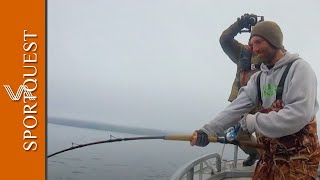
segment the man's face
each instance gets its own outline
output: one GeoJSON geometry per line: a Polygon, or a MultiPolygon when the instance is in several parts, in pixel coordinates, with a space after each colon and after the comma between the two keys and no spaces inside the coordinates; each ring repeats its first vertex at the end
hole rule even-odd
{"type": "Polygon", "coordinates": [[[267,65],[272,63],[276,54],[276,49],[272,46],[264,39],[258,36],[252,36],[250,40],[249,44],[253,52],[253,55],[257,55],[260,61],[267,65]]]}

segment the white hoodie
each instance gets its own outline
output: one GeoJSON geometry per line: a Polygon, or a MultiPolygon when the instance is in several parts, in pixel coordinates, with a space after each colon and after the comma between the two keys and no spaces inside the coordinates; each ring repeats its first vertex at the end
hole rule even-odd
{"type": "MultiPolygon", "coordinates": [[[[269,70],[266,65],[262,64],[261,69],[262,73],[260,79],[261,94],[264,108],[269,108],[276,98],[276,89],[284,71],[288,63],[295,61],[292,65],[285,81],[282,99],[285,107],[277,112],[273,111],[267,114],[259,112],[253,115],[249,114],[246,117],[247,127],[251,127],[253,131],[258,132],[267,137],[276,138],[296,133],[309,123],[311,119],[315,116],[319,108],[317,97],[317,81],[315,73],[309,64],[298,56],[298,54],[291,54],[287,51],[284,56],[275,64],[273,68],[269,70]]],[[[257,86],[256,84],[258,72],[250,77],[250,79],[247,86],[241,88],[239,91],[238,97],[212,120],[201,128],[205,133],[212,136],[223,135],[224,130],[236,124],[240,119],[241,115],[246,114],[257,105],[257,86]]]]}

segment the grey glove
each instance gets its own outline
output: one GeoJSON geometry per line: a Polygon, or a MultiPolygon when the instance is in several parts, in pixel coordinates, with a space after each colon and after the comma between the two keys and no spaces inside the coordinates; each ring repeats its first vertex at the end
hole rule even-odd
{"type": "Polygon", "coordinates": [[[197,134],[197,139],[194,145],[202,147],[207,146],[209,143],[208,135],[204,132],[201,130],[197,130],[195,131],[197,134]]]}

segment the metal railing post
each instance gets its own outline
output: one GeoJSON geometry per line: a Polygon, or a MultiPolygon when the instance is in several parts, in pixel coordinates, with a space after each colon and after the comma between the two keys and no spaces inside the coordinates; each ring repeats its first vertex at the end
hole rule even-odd
{"type": "Polygon", "coordinates": [[[235,169],[237,167],[238,153],[238,147],[236,144],[234,147],[234,153],[233,166],[235,169]]]}
{"type": "Polygon", "coordinates": [[[187,173],[187,180],[193,180],[194,178],[194,168],[191,168],[187,173]]]}
{"type": "Polygon", "coordinates": [[[202,176],[204,171],[203,168],[203,162],[200,163],[199,176],[199,180],[202,180],[202,176]]]}

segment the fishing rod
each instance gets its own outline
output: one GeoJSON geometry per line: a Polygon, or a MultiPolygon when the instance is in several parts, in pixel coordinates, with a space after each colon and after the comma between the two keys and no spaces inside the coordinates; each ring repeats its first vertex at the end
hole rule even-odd
{"type": "MultiPolygon", "coordinates": [[[[83,144],[81,144],[67,148],[49,155],[46,157],[49,158],[58,154],[80,148],[88,146],[106,143],[118,142],[123,141],[142,140],[158,139],[167,140],[186,141],[190,141],[194,138],[193,137],[192,135],[168,135],[164,136],[150,136],[136,137],[122,138],[118,138],[106,140],[99,141],[83,144]]],[[[255,148],[264,148],[264,145],[245,141],[227,141],[225,137],[217,137],[209,136],[208,138],[210,142],[215,142],[227,144],[241,145],[250,147],[255,148]]]]}

